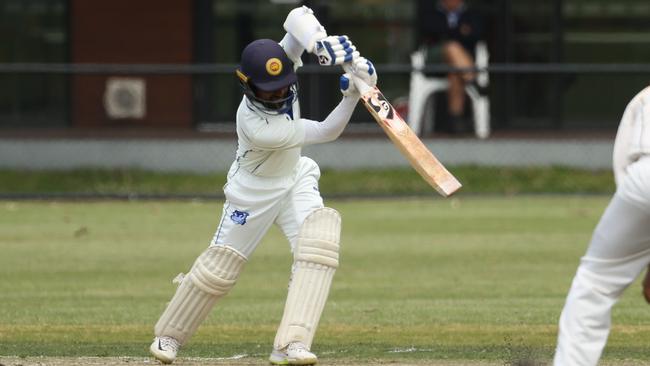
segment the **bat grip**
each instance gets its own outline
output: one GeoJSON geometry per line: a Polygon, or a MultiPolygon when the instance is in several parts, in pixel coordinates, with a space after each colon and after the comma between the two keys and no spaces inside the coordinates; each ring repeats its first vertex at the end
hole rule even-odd
{"type": "Polygon", "coordinates": [[[345,63],[344,65],[343,63],[343,68],[346,73],[350,74],[352,80],[360,94],[361,95],[363,95],[372,90],[372,88],[361,79],[354,74],[352,66],[350,63],[345,63]]]}

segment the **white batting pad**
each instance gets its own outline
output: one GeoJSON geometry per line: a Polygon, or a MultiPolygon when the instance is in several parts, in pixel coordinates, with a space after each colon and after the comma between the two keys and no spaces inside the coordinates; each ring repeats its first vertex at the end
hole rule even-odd
{"type": "Polygon", "coordinates": [[[246,261],[244,256],[230,247],[218,245],[209,247],[198,257],[190,271],[181,282],[175,294],[155,326],[155,335],[173,337],[182,345],[195,333],[198,327],[207,316],[218,299],[226,295],[234,285],[246,261]]]}
{"type": "Polygon", "coordinates": [[[307,217],[302,225],[298,238],[296,251],[294,257],[293,272],[283,317],[275,339],[274,346],[278,350],[285,347],[291,342],[301,342],[309,349],[311,345],[320,317],[327,299],[332,279],[338,264],[341,221],[339,213],[335,210],[330,208],[322,208],[314,211],[307,217]]]}

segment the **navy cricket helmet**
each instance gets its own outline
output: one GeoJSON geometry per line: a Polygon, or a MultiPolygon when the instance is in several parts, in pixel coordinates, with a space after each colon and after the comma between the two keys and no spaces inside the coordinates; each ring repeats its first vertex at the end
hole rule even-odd
{"type": "Polygon", "coordinates": [[[289,110],[297,95],[297,77],[294,71],[294,66],[282,47],[275,41],[268,39],[260,39],[250,43],[242,52],[240,64],[236,72],[244,93],[253,104],[264,112],[277,113],[283,113],[289,110]],[[277,99],[263,99],[257,95],[256,91],[269,92],[280,90],[288,87],[287,94],[277,99]]]}

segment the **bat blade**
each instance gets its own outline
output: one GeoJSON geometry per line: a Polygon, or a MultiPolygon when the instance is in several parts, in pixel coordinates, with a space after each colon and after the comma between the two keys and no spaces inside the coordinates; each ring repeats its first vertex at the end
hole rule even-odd
{"type": "Polygon", "coordinates": [[[364,93],[361,98],[365,106],[376,121],[400,151],[425,181],[444,197],[448,197],[461,188],[461,184],[440,162],[427,148],[419,138],[396,111],[392,105],[388,102],[379,89],[375,87],[364,93]]]}

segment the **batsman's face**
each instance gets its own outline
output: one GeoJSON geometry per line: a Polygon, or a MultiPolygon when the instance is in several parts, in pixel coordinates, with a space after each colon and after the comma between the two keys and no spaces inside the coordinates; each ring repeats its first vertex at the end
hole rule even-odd
{"type": "Polygon", "coordinates": [[[283,99],[287,97],[289,91],[289,87],[288,86],[274,91],[267,91],[257,90],[256,93],[257,97],[263,100],[272,101],[279,100],[283,99]]]}

